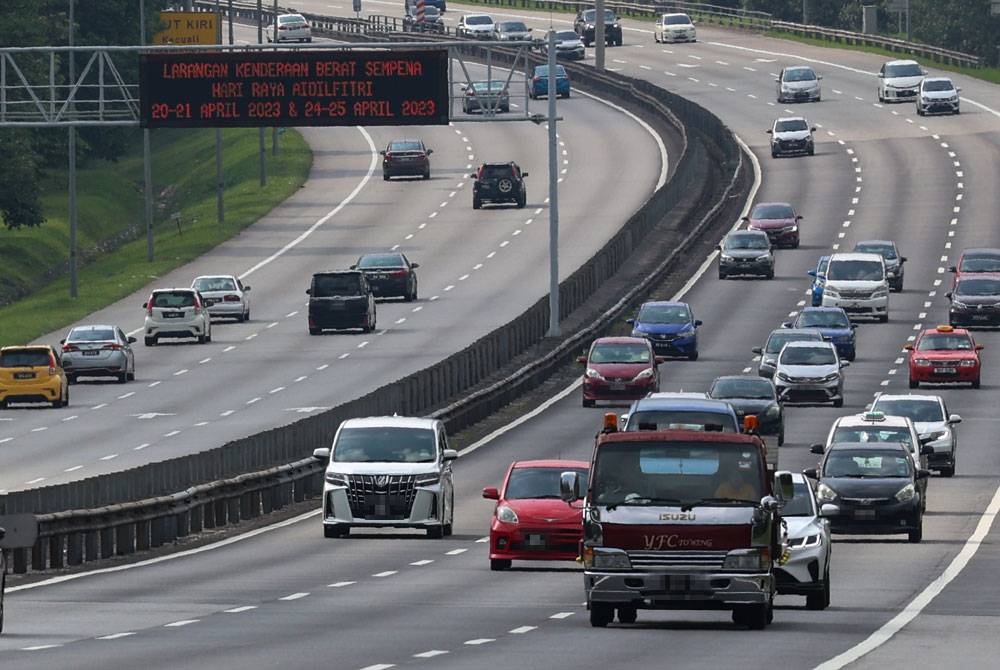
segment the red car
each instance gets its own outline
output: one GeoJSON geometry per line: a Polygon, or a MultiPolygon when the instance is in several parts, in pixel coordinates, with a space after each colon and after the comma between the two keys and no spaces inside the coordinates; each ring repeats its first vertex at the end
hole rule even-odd
{"type": "Polygon", "coordinates": [[[776,203],[759,203],[755,205],[749,216],[742,218],[747,224],[747,230],[758,230],[766,233],[773,247],[798,248],[800,243],[799,223],[803,217],[797,214],[792,206],[787,203],[774,202],[776,203]]]}
{"type": "Polygon", "coordinates": [[[926,330],[921,333],[914,344],[907,344],[904,349],[909,350],[909,385],[911,389],[917,388],[921,382],[930,383],[970,383],[973,388],[980,388],[981,361],[979,352],[983,349],[983,345],[975,343],[969,331],[946,325],[940,325],[935,328],[926,330]]]}
{"type": "Polygon", "coordinates": [[[954,275],[953,288],[957,283],[959,278],[966,275],[976,273],[1000,273],[1000,248],[970,248],[964,250],[957,265],[948,268],[954,275]]]}
{"type": "Polygon", "coordinates": [[[628,337],[604,337],[594,341],[587,355],[578,357],[578,362],[585,364],[586,368],[583,378],[583,407],[594,407],[596,400],[634,400],[644,397],[649,393],[659,391],[659,378],[656,366],[665,359],[655,356],[650,342],[644,338],[628,337]]]}
{"type": "Polygon", "coordinates": [[[504,570],[509,568],[513,560],[575,560],[579,555],[579,545],[582,538],[582,500],[569,505],[560,498],[560,480],[562,472],[577,472],[581,481],[580,491],[585,490],[589,464],[585,461],[565,460],[530,460],[511,463],[500,491],[495,487],[484,487],[482,494],[484,498],[498,501],[493,514],[490,532],[490,570],[504,570]]]}

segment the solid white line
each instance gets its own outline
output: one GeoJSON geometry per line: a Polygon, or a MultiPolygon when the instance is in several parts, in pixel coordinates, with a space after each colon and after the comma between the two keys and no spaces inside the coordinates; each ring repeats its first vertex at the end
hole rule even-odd
{"type": "Polygon", "coordinates": [[[46,645],[41,645],[22,648],[20,650],[27,651],[36,651],[48,649],[57,648],[63,646],[60,644],[50,644],[46,645]]]}
{"type": "Polygon", "coordinates": [[[912,600],[904,609],[865,640],[837,656],[817,666],[817,670],[836,670],[854,662],[889,641],[893,636],[914,619],[961,573],[978,551],[987,535],[1000,509],[1000,488],[998,486],[989,505],[981,516],[974,532],[967,540],[961,550],[942,573],[912,600]]]}

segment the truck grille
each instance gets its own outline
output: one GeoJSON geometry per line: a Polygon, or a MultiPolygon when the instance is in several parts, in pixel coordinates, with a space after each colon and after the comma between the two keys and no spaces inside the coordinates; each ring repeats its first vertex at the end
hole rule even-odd
{"type": "Polygon", "coordinates": [[[628,555],[633,568],[658,568],[706,570],[721,570],[728,551],[629,551],[628,555]]]}
{"type": "Polygon", "coordinates": [[[347,494],[352,516],[363,519],[404,519],[409,518],[416,491],[414,484],[415,477],[411,475],[349,475],[347,494]]]}

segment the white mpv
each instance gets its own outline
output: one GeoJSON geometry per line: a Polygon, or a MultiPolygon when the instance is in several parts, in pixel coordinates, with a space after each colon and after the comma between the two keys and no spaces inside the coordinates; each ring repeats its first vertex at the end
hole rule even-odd
{"type": "Polygon", "coordinates": [[[889,317],[889,287],[883,258],[880,254],[866,253],[834,253],[830,258],[826,270],[822,306],[842,307],[851,316],[870,316],[881,322],[887,322],[889,317]]]}

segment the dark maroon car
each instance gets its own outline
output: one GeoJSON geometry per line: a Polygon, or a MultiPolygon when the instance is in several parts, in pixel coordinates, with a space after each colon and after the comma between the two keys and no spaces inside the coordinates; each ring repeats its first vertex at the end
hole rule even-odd
{"type": "Polygon", "coordinates": [[[800,243],[799,224],[803,217],[797,214],[792,206],[787,203],[759,203],[754,206],[749,216],[742,219],[748,223],[747,229],[752,230],[758,230],[766,233],[774,247],[798,248],[800,243]]]}
{"type": "Polygon", "coordinates": [[[593,407],[596,400],[633,400],[645,397],[648,393],[659,391],[658,364],[664,360],[655,356],[651,344],[645,338],[627,337],[603,337],[594,341],[587,355],[578,357],[578,361],[586,365],[583,381],[583,407],[593,407]]]}
{"type": "Polygon", "coordinates": [[[418,176],[424,179],[430,179],[430,169],[429,156],[433,151],[427,148],[420,139],[401,139],[390,141],[385,150],[379,152],[382,156],[383,179],[387,180],[395,176],[418,176]]]}

